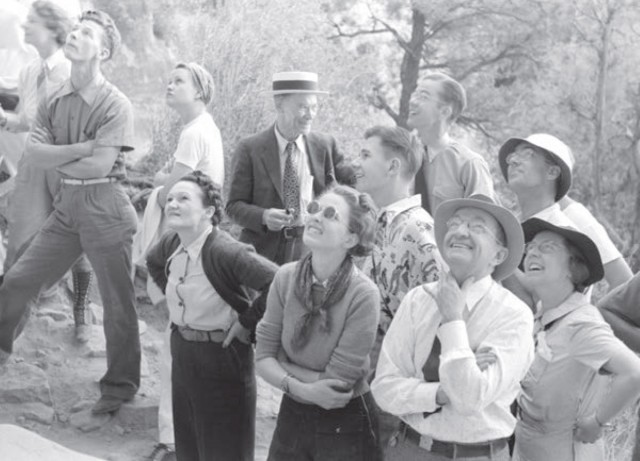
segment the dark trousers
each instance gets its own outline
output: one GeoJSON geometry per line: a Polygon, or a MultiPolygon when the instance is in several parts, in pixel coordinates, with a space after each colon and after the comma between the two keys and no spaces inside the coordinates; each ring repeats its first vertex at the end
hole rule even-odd
{"type": "Polygon", "coordinates": [[[173,419],[177,459],[181,461],[254,461],[254,451],[256,399],[256,386],[252,346],[242,343],[236,339],[226,348],[215,342],[192,342],[184,340],[178,331],[174,330],[171,335],[173,419]]]}
{"type": "Polygon", "coordinates": [[[63,185],[54,202],[54,210],[25,252],[5,275],[0,291],[0,349],[8,353],[13,352],[13,342],[20,334],[28,317],[29,307],[38,297],[41,289],[51,286],[62,278],[84,251],[95,273],[104,307],[104,326],[107,354],[107,372],[100,381],[101,393],[127,399],[134,396],[140,383],[140,347],[134,289],[131,273],[132,268],[131,253],[133,236],[137,226],[137,217],[135,211],[122,187],[114,182],[83,186],[63,185]]]}
{"type": "Polygon", "coordinates": [[[367,393],[351,400],[344,408],[325,410],[315,405],[308,405],[299,403],[285,395],[282,400],[275,430],[268,455],[268,461],[377,461],[382,459],[378,438],[378,431],[375,406],[371,394],[367,393]]]}

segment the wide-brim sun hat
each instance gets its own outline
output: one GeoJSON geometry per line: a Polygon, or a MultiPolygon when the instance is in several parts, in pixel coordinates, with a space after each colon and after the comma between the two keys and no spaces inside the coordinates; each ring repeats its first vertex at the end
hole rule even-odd
{"type": "Polygon", "coordinates": [[[291,94],[309,94],[328,95],[328,92],[318,88],[318,74],[311,72],[289,71],[291,72],[281,72],[273,74],[272,83],[272,90],[265,92],[272,95],[291,94]]]}
{"type": "Polygon", "coordinates": [[[549,231],[560,235],[576,247],[582,256],[589,270],[589,276],[582,284],[588,286],[597,282],[604,277],[604,269],[599,251],[595,243],[586,235],[571,227],[557,226],[545,220],[538,218],[530,218],[522,224],[525,240],[528,243],[539,233],[543,231],[549,231]]]}
{"type": "Polygon", "coordinates": [[[480,194],[467,198],[453,199],[443,202],[436,210],[434,217],[434,227],[436,243],[442,255],[444,252],[444,239],[448,229],[445,223],[461,208],[474,208],[482,210],[493,216],[503,229],[505,235],[508,254],[504,261],[495,267],[492,277],[498,281],[502,280],[511,275],[521,262],[524,249],[524,237],[521,225],[516,217],[511,211],[496,203],[489,197],[480,194]]]}
{"type": "Polygon", "coordinates": [[[566,195],[572,184],[572,171],[574,164],[574,157],[569,147],[564,143],[554,136],[543,133],[531,134],[526,138],[510,138],[502,145],[499,151],[499,164],[504,178],[508,183],[508,166],[506,160],[508,155],[515,151],[515,148],[522,143],[527,143],[544,150],[552,156],[561,169],[560,179],[555,199],[556,202],[566,195]]]}

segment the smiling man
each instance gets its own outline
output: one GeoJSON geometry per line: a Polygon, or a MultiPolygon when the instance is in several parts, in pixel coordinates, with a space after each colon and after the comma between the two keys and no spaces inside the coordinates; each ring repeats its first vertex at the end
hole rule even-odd
{"type": "Polygon", "coordinates": [[[451,272],[438,281],[415,288],[404,298],[384,339],[372,390],[374,397],[382,409],[399,417],[403,422],[400,431],[391,441],[386,453],[388,460],[426,460],[439,461],[446,458],[484,460],[510,460],[507,442],[515,427],[516,420],[509,409],[518,392],[519,382],[524,376],[533,356],[533,317],[526,305],[498,283],[518,266],[523,252],[524,238],[520,225],[513,214],[483,195],[470,198],[449,200],[440,205],[435,215],[435,233],[437,245],[451,272]]]}
{"type": "Polygon", "coordinates": [[[132,398],[138,390],[140,378],[140,346],[132,275],[131,246],[137,223],[136,213],[119,181],[125,174],[123,153],[133,149],[133,114],[130,102],[116,87],[106,81],[100,70],[101,64],[112,56],[120,42],[120,35],[111,18],[105,12],[87,11],[68,35],[64,49],[65,56],[71,61],[71,77],[41,105],[25,151],[25,161],[46,169],[56,168],[62,177],[53,212],[26,251],[7,273],[0,291],[0,360],[6,362],[13,350],[13,342],[20,333],[28,317],[29,305],[36,300],[41,289],[57,282],[84,251],[95,271],[104,307],[104,325],[107,353],[107,372],[100,381],[101,398],[93,408],[93,413],[108,413],[117,410],[123,402],[132,398]]]}
{"type": "Polygon", "coordinates": [[[487,162],[479,155],[458,141],[451,138],[449,133],[466,106],[466,93],[462,85],[451,77],[441,73],[435,73],[423,77],[411,99],[409,117],[407,123],[410,128],[416,129],[425,148],[423,164],[415,176],[415,193],[421,194],[423,207],[432,215],[443,200],[467,197],[478,194],[494,197],[493,183],[487,162]]]}
{"type": "Polygon", "coordinates": [[[274,74],[271,94],[275,97],[276,123],[266,130],[241,141],[233,156],[232,176],[226,211],[230,218],[243,227],[240,240],[253,245],[259,253],[279,264],[299,259],[303,250],[302,238],[303,228],[301,210],[305,210],[308,203],[336,180],[336,167],[344,161],[334,138],[323,134],[311,132],[311,126],[318,110],[318,95],[328,94],[318,89],[317,74],[308,72],[282,72],[274,74]]]}

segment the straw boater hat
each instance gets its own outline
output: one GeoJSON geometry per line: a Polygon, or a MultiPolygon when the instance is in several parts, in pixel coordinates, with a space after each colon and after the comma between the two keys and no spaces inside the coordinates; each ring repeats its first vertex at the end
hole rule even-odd
{"type": "Polygon", "coordinates": [[[317,94],[326,95],[330,93],[318,89],[318,76],[316,73],[308,72],[302,72],[295,71],[291,72],[281,72],[273,74],[272,83],[272,90],[267,93],[274,95],[298,93],[309,94],[317,94]]]}
{"type": "Polygon", "coordinates": [[[537,218],[530,218],[522,224],[526,242],[530,242],[539,233],[543,231],[549,231],[560,235],[576,247],[584,259],[589,271],[589,276],[582,285],[586,286],[591,285],[601,280],[604,276],[604,269],[599,251],[595,243],[586,235],[570,227],[563,227],[554,225],[547,221],[537,218]]]}
{"type": "Polygon", "coordinates": [[[444,238],[447,232],[446,222],[461,208],[475,208],[483,210],[493,216],[501,226],[506,238],[506,246],[508,250],[508,255],[502,263],[496,266],[492,275],[495,280],[499,281],[511,275],[521,262],[524,249],[524,238],[522,228],[517,218],[507,209],[497,204],[489,197],[479,194],[468,198],[454,199],[443,202],[437,209],[434,216],[434,227],[437,246],[443,254],[444,244],[444,238]]]}
{"type": "Polygon", "coordinates": [[[550,154],[560,167],[561,171],[559,186],[556,194],[555,201],[558,201],[567,194],[572,182],[572,171],[574,164],[574,157],[569,147],[564,143],[554,136],[542,132],[537,134],[533,134],[526,138],[511,138],[503,144],[499,151],[499,162],[504,178],[508,183],[508,166],[506,162],[507,156],[512,153],[519,144],[523,143],[527,143],[544,150],[550,154]]]}

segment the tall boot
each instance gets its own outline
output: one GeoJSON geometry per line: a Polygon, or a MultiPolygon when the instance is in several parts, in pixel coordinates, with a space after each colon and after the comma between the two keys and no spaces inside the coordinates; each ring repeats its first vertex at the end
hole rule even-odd
{"type": "Polygon", "coordinates": [[[89,300],[89,289],[91,285],[92,277],[92,272],[78,271],[73,270],[72,273],[73,288],[74,292],[73,301],[73,309],[75,328],[75,339],[83,344],[89,340],[91,331],[90,320],[90,312],[88,308],[89,300]]]}

